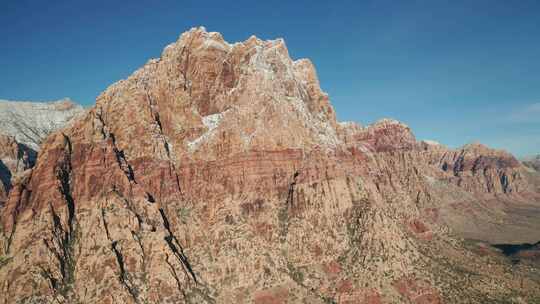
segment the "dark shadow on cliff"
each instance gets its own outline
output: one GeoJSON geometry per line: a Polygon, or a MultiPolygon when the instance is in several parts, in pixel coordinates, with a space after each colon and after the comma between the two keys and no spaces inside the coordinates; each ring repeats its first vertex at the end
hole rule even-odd
{"type": "Polygon", "coordinates": [[[7,167],[3,162],[4,161],[0,160],[0,180],[8,193],[11,188],[11,179],[12,175],[10,171],[7,167]]]}
{"type": "Polygon", "coordinates": [[[516,254],[520,252],[520,251],[529,250],[537,247],[540,246],[540,240],[538,243],[532,244],[527,243],[521,244],[497,244],[491,245],[494,247],[501,250],[503,254],[507,256],[511,256],[516,254]]]}

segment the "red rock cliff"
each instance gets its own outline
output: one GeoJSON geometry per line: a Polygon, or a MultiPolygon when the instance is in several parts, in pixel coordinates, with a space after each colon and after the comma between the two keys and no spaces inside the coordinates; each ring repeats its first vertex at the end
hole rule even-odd
{"type": "Polygon", "coordinates": [[[453,151],[444,147],[428,148],[417,142],[407,126],[388,119],[367,127],[338,123],[327,95],[321,91],[313,65],[307,59],[292,61],[283,40],[263,41],[253,36],[243,43],[228,44],[220,35],[198,28],[183,34],[178,41],[166,47],[160,58],[151,60],[127,79],[114,84],[97,98],[96,106],[77,122],[47,138],[35,167],[16,184],[2,213],[4,253],[10,260],[0,270],[2,282],[0,298],[6,301],[106,303],[232,303],[277,303],[298,302],[321,303],[458,303],[476,299],[477,304],[518,291],[522,297],[533,297],[539,283],[529,279],[529,289],[520,291],[511,278],[500,278],[508,266],[499,260],[489,270],[476,267],[483,259],[467,250],[453,230],[455,214],[467,218],[448,206],[460,202],[467,208],[477,209],[473,198],[464,202],[450,196],[458,190],[474,198],[517,201],[535,195],[520,165],[510,156],[487,149],[453,151]],[[475,284],[457,286],[463,272],[476,269],[475,284]]]}

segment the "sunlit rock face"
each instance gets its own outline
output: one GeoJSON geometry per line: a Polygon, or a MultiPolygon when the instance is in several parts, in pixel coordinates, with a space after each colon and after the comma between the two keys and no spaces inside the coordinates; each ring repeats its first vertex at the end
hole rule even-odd
{"type": "MultiPolygon", "coordinates": [[[[408,126],[388,118],[367,126],[338,122],[327,95],[320,89],[315,69],[307,59],[291,60],[283,40],[262,41],[254,36],[241,43],[229,44],[219,34],[195,27],[126,79],[111,86],[97,98],[96,105],[76,121],[46,139],[34,168],[25,172],[13,186],[2,212],[2,246],[6,260],[0,269],[1,287],[0,299],[10,302],[113,303],[486,303],[494,299],[531,299],[537,295],[540,285],[528,271],[512,269],[504,260],[494,258],[486,268],[486,256],[470,250],[460,236],[471,232],[470,221],[488,222],[501,219],[500,230],[516,228],[502,224],[511,214],[502,207],[523,204],[538,209],[538,192],[535,181],[511,155],[475,145],[457,150],[416,140],[408,126]],[[510,275],[519,272],[526,282],[525,289],[510,275]],[[487,203],[494,212],[484,212],[487,203]]],[[[533,239],[537,231],[533,224],[519,230],[533,239]]],[[[490,231],[479,229],[472,232],[487,239],[490,231]]]]}

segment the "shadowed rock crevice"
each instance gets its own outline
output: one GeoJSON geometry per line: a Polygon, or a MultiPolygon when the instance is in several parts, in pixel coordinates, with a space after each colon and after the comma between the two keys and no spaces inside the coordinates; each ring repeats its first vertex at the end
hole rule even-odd
{"type": "Polygon", "coordinates": [[[289,226],[289,221],[291,209],[294,207],[294,203],[295,187],[297,183],[297,179],[300,173],[299,171],[295,171],[292,177],[292,181],[288,184],[287,194],[285,204],[279,207],[278,212],[279,233],[280,241],[282,245],[286,245],[289,226]]]}
{"type": "Polygon", "coordinates": [[[14,188],[15,184],[20,184],[28,174],[28,170],[32,168],[35,164],[37,152],[26,145],[21,143],[13,136],[2,134],[3,130],[0,127],[0,208],[3,208],[8,202],[10,193],[14,188]]]}
{"type": "Polygon", "coordinates": [[[166,134],[165,133],[158,106],[148,91],[146,85],[143,89],[147,100],[150,114],[156,126],[157,126],[158,136],[157,136],[163,145],[169,165],[169,175],[174,176],[178,192],[181,192],[180,179],[176,170],[175,160],[174,159],[172,149],[166,134]]]}
{"type": "Polygon", "coordinates": [[[109,131],[101,113],[102,113],[102,109],[97,110],[94,115],[97,117],[101,124],[100,131],[104,140],[106,140],[110,138],[114,155],[115,155],[116,161],[120,169],[122,170],[129,181],[136,183],[134,172],[132,167],[127,160],[125,156],[124,152],[117,147],[116,139],[113,133],[109,131]]]}
{"type": "Polygon", "coordinates": [[[64,153],[63,158],[57,166],[56,171],[56,177],[60,184],[59,189],[68,210],[68,219],[67,219],[69,231],[71,233],[73,233],[73,225],[75,220],[75,203],[74,199],[72,195],[71,183],[72,165],[71,158],[72,152],[72,144],[68,136],[63,133],[64,141],[64,153]]]}
{"type": "Polygon", "coordinates": [[[188,93],[191,98],[192,95],[192,87],[190,79],[188,77],[190,65],[190,58],[192,46],[194,41],[196,37],[194,36],[193,36],[188,44],[182,48],[179,58],[180,64],[183,66],[180,70],[180,72],[183,77],[183,90],[188,93]]]}
{"type": "Polygon", "coordinates": [[[43,277],[49,281],[55,293],[57,292],[65,297],[67,297],[75,280],[75,273],[76,261],[74,252],[76,239],[75,237],[75,233],[69,226],[65,228],[63,227],[61,218],[56,212],[53,206],[50,204],[50,209],[53,225],[52,232],[52,237],[43,239],[44,244],[50,253],[52,253],[56,261],[56,265],[60,273],[60,277],[56,277],[52,268],[48,266],[40,266],[43,277]]]}
{"type": "Polygon", "coordinates": [[[62,224],[62,220],[52,204],[49,205],[52,220],[51,237],[43,239],[44,244],[50,253],[52,253],[56,261],[56,265],[60,273],[60,277],[56,278],[51,267],[47,266],[41,266],[42,275],[50,282],[53,289],[65,297],[67,297],[75,280],[75,269],[76,265],[75,250],[75,243],[77,239],[75,208],[75,202],[72,193],[71,181],[72,167],[71,161],[72,149],[72,145],[68,136],[62,133],[64,142],[64,148],[62,157],[58,160],[55,170],[58,187],[58,191],[67,210],[66,224],[62,224]]]}
{"type": "Polygon", "coordinates": [[[167,244],[174,255],[178,260],[182,266],[182,268],[188,277],[191,277],[195,283],[198,283],[197,278],[187,257],[184,253],[183,249],[178,240],[171,230],[170,223],[166,215],[164,210],[160,207],[159,211],[163,220],[163,224],[168,233],[168,235],[164,238],[167,244]]]}
{"type": "Polygon", "coordinates": [[[8,192],[10,191],[12,186],[11,184],[11,180],[12,174],[8,167],[6,166],[2,160],[0,160],[0,181],[2,184],[6,193],[10,193],[8,192]]]}
{"type": "Polygon", "coordinates": [[[119,168],[124,172],[127,178],[130,182],[132,182],[136,183],[134,171],[132,167],[128,162],[125,156],[124,151],[117,148],[116,141],[115,137],[113,133],[109,133],[110,137],[112,141],[113,147],[113,151],[115,155],[119,168]]]}
{"type": "MultiPolygon", "coordinates": [[[[11,224],[11,227],[8,228],[9,234],[5,245],[3,249],[5,253],[9,253],[13,239],[15,235],[17,227],[19,214],[24,209],[24,205],[31,196],[32,191],[26,187],[30,180],[33,171],[30,171],[28,175],[20,181],[16,188],[11,190],[10,194],[16,199],[12,199],[16,204],[11,213],[5,212],[2,216],[5,225],[6,222],[11,224]]],[[[3,228],[1,233],[5,234],[6,233],[3,228]]]]}
{"type": "Polygon", "coordinates": [[[366,233],[368,233],[367,225],[369,215],[374,216],[371,211],[370,204],[366,198],[359,201],[353,201],[353,207],[349,210],[346,223],[348,240],[348,250],[339,259],[347,259],[351,261],[354,261],[362,266],[365,266],[367,255],[365,251],[369,249],[362,243],[366,233]]]}
{"type": "Polygon", "coordinates": [[[139,303],[138,294],[138,290],[132,282],[129,274],[126,269],[125,263],[124,256],[121,251],[117,240],[113,240],[110,235],[108,225],[106,218],[105,209],[101,208],[101,214],[102,220],[106,234],[106,236],[110,243],[110,248],[116,259],[119,269],[118,278],[120,282],[126,289],[129,294],[133,299],[137,303],[139,303]]]}
{"type": "Polygon", "coordinates": [[[186,299],[186,295],[182,286],[180,278],[179,278],[175,268],[171,262],[169,260],[169,256],[170,255],[166,254],[166,258],[165,260],[169,268],[169,271],[174,280],[175,280],[177,289],[180,294],[182,294],[182,296],[184,300],[186,299]]]}
{"type": "Polygon", "coordinates": [[[143,227],[144,224],[146,224],[145,220],[141,214],[136,210],[135,206],[131,200],[127,198],[121,193],[120,193],[116,187],[112,187],[114,188],[111,190],[111,194],[112,193],[123,202],[126,209],[133,213],[137,220],[137,222],[139,229],[143,227]]]}

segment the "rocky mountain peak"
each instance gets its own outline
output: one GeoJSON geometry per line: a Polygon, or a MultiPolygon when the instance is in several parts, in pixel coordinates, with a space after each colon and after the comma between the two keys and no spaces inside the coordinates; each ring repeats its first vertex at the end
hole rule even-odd
{"type": "Polygon", "coordinates": [[[519,161],[511,154],[504,150],[500,150],[491,148],[483,144],[476,142],[467,144],[460,148],[462,157],[465,159],[476,159],[476,163],[477,167],[481,162],[485,165],[489,164],[495,167],[516,167],[520,166],[519,161]]]}
{"type": "Polygon", "coordinates": [[[81,106],[74,102],[71,98],[67,97],[64,98],[56,101],[51,102],[51,103],[54,107],[55,110],[62,111],[66,111],[74,109],[79,109],[82,107],[81,106]]]}
{"type": "Polygon", "coordinates": [[[126,79],[113,84],[96,99],[96,106],[71,124],[46,138],[35,167],[22,173],[13,186],[1,213],[0,246],[5,257],[0,272],[3,284],[0,299],[8,303],[24,301],[40,303],[367,303],[484,303],[517,295],[528,300],[537,298],[540,284],[536,275],[523,268],[516,270],[498,256],[483,268],[487,257],[467,247],[462,237],[486,240],[538,240],[540,224],[525,215],[539,211],[540,194],[527,173],[503,154],[479,147],[452,150],[440,145],[435,149],[417,142],[409,126],[387,118],[365,127],[355,123],[338,123],[327,95],[321,90],[314,67],[308,60],[291,60],[283,39],[265,41],[253,36],[243,42],[227,43],[220,34],[195,27],[165,48],[160,58],[151,60],[126,79]],[[514,278],[524,274],[527,288],[520,287],[514,278]]]}
{"type": "Polygon", "coordinates": [[[391,151],[394,150],[410,150],[417,147],[416,139],[410,128],[405,124],[396,120],[385,118],[377,121],[367,126],[363,127],[356,123],[339,123],[340,134],[342,135],[343,141],[350,145],[356,146],[357,148],[366,153],[391,151]]]}
{"type": "Polygon", "coordinates": [[[159,59],[153,59],[127,79],[110,87],[97,99],[97,108],[109,113],[105,118],[108,126],[115,135],[128,137],[131,142],[148,139],[141,138],[142,132],[124,128],[128,121],[147,121],[149,135],[155,129],[152,125],[158,124],[162,135],[177,154],[209,158],[251,150],[270,150],[278,148],[327,149],[335,148],[341,141],[337,134],[337,125],[334,111],[326,94],[320,88],[315,69],[308,59],[294,61],[290,58],[285,42],[281,39],[264,41],[253,36],[245,41],[232,44],[225,41],[220,33],[208,32],[203,28],[194,28],[180,36],[178,41],[167,46],[159,59]],[[230,151],[217,151],[225,136],[229,142],[230,151]]]}

